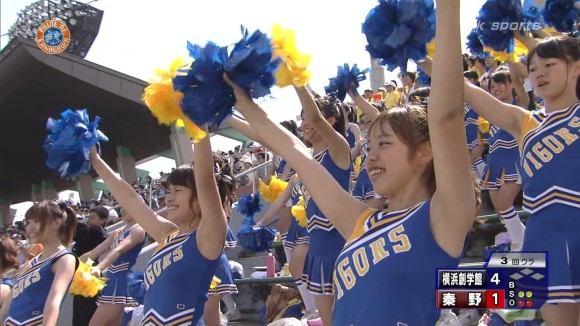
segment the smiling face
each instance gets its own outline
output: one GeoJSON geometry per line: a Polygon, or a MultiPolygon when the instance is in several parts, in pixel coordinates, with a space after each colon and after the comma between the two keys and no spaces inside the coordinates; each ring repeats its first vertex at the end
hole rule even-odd
{"type": "Polygon", "coordinates": [[[434,189],[434,173],[432,169],[432,158],[428,141],[428,132],[425,111],[419,107],[391,109],[380,114],[371,125],[369,133],[368,154],[366,164],[367,171],[376,193],[382,196],[394,196],[401,192],[409,191],[408,187],[413,187],[414,184],[422,184],[427,186],[432,193],[434,189]]]}
{"type": "Polygon", "coordinates": [[[167,214],[168,219],[180,227],[188,227],[193,220],[201,215],[199,204],[195,191],[195,180],[191,164],[185,164],[172,171],[168,177],[167,181],[169,185],[165,199],[165,203],[168,211],[167,214]]]}
{"type": "Polygon", "coordinates": [[[512,98],[512,96],[513,86],[511,82],[496,82],[492,79],[490,82],[490,93],[496,98],[501,101],[505,103],[509,102],[512,98]]]}

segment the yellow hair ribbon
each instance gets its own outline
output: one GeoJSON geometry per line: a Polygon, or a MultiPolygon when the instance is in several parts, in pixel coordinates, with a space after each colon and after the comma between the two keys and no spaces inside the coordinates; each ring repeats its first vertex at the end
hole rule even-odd
{"type": "Polygon", "coordinates": [[[311,71],[307,70],[311,59],[310,55],[302,53],[297,49],[295,39],[295,32],[292,30],[285,30],[279,25],[275,24],[273,27],[271,41],[274,58],[281,58],[282,60],[275,74],[277,86],[282,88],[290,85],[303,86],[307,84],[312,75],[311,71]]]}
{"type": "Polygon", "coordinates": [[[490,131],[490,124],[487,120],[480,116],[477,121],[480,132],[485,133],[489,133],[490,131]]]}
{"type": "Polygon", "coordinates": [[[106,286],[105,279],[94,276],[91,272],[93,261],[88,258],[87,263],[85,263],[79,260],[79,266],[75,272],[69,291],[71,295],[78,295],[86,297],[94,297],[106,286]]]}
{"type": "Polygon", "coordinates": [[[308,224],[305,207],[305,202],[303,196],[300,196],[299,201],[296,205],[292,206],[291,211],[292,215],[293,215],[298,223],[301,227],[306,227],[309,225],[308,224]]]}

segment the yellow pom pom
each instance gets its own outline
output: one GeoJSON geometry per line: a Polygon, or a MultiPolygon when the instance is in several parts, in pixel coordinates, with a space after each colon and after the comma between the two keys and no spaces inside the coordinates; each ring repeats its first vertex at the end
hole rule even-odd
{"type": "Polygon", "coordinates": [[[356,174],[358,175],[360,172],[361,167],[362,163],[362,158],[363,157],[359,156],[355,159],[354,165],[354,169],[356,174]]]}
{"type": "Polygon", "coordinates": [[[480,116],[478,119],[478,127],[481,133],[489,133],[490,129],[490,123],[482,117],[480,116]]]}
{"type": "Polygon", "coordinates": [[[86,297],[94,297],[106,286],[105,279],[97,277],[91,274],[91,266],[93,262],[89,259],[86,263],[79,261],[79,266],[75,272],[69,291],[71,295],[78,295],[86,297]]]}
{"type": "Polygon", "coordinates": [[[299,201],[296,205],[292,206],[291,211],[292,215],[294,216],[298,223],[301,227],[307,227],[308,223],[306,213],[304,197],[300,196],[299,201]]]}
{"type": "Polygon", "coordinates": [[[270,202],[274,202],[286,188],[288,184],[287,182],[279,179],[275,176],[271,176],[269,185],[267,185],[262,181],[260,181],[259,190],[263,198],[270,202]]]}
{"type": "Polygon", "coordinates": [[[217,287],[222,282],[221,279],[220,279],[215,276],[214,275],[210,285],[210,289],[213,289],[217,287]]]}
{"type": "Polygon", "coordinates": [[[427,56],[431,58],[433,58],[435,54],[435,40],[433,40],[426,44],[427,52],[427,56]]]}
{"type": "Polygon", "coordinates": [[[188,135],[193,138],[194,142],[196,142],[206,137],[207,133],[188,118],[184,116],[181,117],[181,118],[176,121],[176,126],[179,127],[183,127],[188,135]]]}
{"type": "Polygon", "coordinates": [[[172,82],[173,78],[178,74],[178,69],[186,67],[186,62],[181,59],[176,59],[170,66],[169,70],[165,71],[166,70],[156,69],[156,76],[151,84],[145,88],[145,92],[143,96],[144,101],[151,112],[158,120],[160,124],[164,124],[168,125],[173,123],[183,115],[181,111],[180,104],[183,97],[183,93],[174,90],[172,82]]]}
{"type": "Polygon", "coordinates": [[[297,49],[295,41],[295,32],[291,30],[284,30],[280,25],[273,25],[271,42],[273,51],[273,57],[283,59],[276,71],[275,75],[277,86],[282,87],[291,85],[300,86],[306,85],[310,79],[312,74],[311,71],[307,70],[311,59],[310,55],[302,53],[297,49]]]}

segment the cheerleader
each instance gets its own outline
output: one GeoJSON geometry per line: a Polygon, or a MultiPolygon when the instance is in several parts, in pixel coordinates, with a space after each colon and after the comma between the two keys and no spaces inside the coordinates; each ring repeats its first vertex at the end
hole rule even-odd
{"type": "Polygon", "coordinates": [[[577,140],[580,134],[580,106],[578,99],[580,68],[580,52],[578,39],[565,36],[547,39],[539,43],[530,37],[518,35],[521,41],[531,50],[528,56],[527,67],[530,81],[536,94],[544,99],[545,109],[531,112],[517,106],[502,102],[465,82],[465,98],[477,112],[493,124],[508,132],[517,140],[521,154],[521,164],[524,193],[524,207],[530,215],[526,226],[523,251],[548,252],[547,263],[550,273],[547,303],[541,308],[541,315],[548,325],[559,325],[566,326],[577,325],[580,314],[580,239],[579,201],[580,185],[578,165],[580,158],[580,144],[577,140]]]}
{"type": "Polygon", "coordinates": [[[17,246],[15,242],[9,236],[3,236],[0,241],[0,275],[1,279],[0,284],[0,321],[4,321],[6,318],[10,304],[12,293],[12,289],[14,285],[12,278],[6,276],[13,271],[17,271],[20,265],[17,246]]]}
{"type": "Polygon", "coordinates": [[[123,228],[111,233],[106,240],[92,250],[82,255],[80,259],[85,262],[89,259],[95,260],[108,251],[110,252],[96,266],[91,269],[91,273],[99,278],[105,269],[107,281],[97,300],[98,307],[92,317],[89,325],[120,325],[122,321],[124,309],[126,307],[137,307],[138,303],[129,295],[127,287],[128,276],[132,269],[144,244],[146,235],[144,230],[139,226],[134,218],[126,210],[121,209],[122,220],[127,224],[123,228]]]}
{"type": "MultiPolygon", "coordinates": [[[[467,145],[471,161],[478,180],[481,180],[485,166],[485,163],[483,159],[485,148],[489,140],[489,134],[481,132],[479,125],[479,115],[471,108],[466,104],[464,107],[464,122],[466,131],[467,145]]],[[[476,86],[480,87],[477,72],[470,70],[464,72],[464,77],[476,86]]]]}
{"type": "MultiPolygon", "coordinates": [[[[391,108],[376,117],[369,129],[369,148],[366,166],[375,190],[378,194],[389,197],[389,210],[374,210],[352,197],[324,165],[313,160],[307,149],[297,140],[282,130],[239,88],[234,85],[236,107],[253,126],[258,126],[263,140],[269,135],[265,144],[285,157],[297,172],[313,198],[341,235],[348,239],[337,260],[334,272],[334,308],[331,322],[323,317],[324,325],[434,325],[439,317],[433,293],[435,286],[434,271],[438,268],[457,267],[467,235],[475,218],[477,200],[470,170],[462,113],[463,101],[460,33],[459,28],[460,0],[437,1],[437,22],[446,22],[437,26],[437,44],[441,49],[435,58],[428,118],[425,109],[420,107],[391,108]]],[[[308,92],[298,87],[298,92],[306,111],[315,102],[308,92]]],[[[311,233],[311,248],[316,234],[311,233]]],[[[324,119],[319,111],[317,119],[324,119]]],[[[314,121],[310,115],[305,121],[314,121]]]]}
{"type": "Polygon", "coordinates": [[[215,179],[213,160],[206,159],[212,155],[209,137],[194,143],[194,157],[193,164],[182,165],[171,172],[168,177],[169,191],[166,197],[167,219],[160,216],[144,203],[134,189],[108,166],[98,155],[94,147],[90,156],[92,165],[121,205],[159,245],[149,261],[145,271],[144,325],[196,325],[202,318],[208,291],[221,255],[227,232],[227,221],[218,190],[228,188],[221,186],[225,181],[215,179]]]}
{"type": "Polygon", "coordinates": [[[4,325],[35,325],[56,326],[61,305],[78,265],[77,258],[67,247],[72,240],[76,227],[77,220],[74,211],[63,203],[46,200],[33,205],[25,214],[26,232],[31,243],[42,244],[43,251],[25,264],[21,266],[12,291],[12,297],[7,319],[4,321],[4,325]],[[36,282],[30,282],[33,278],[36,282]]]}

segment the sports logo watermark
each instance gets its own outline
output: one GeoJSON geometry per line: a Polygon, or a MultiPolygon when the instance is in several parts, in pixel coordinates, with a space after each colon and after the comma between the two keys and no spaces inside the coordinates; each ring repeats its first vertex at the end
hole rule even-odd
{"type": "Polygon", "coordinates": [[[477,22],[477,28],[481,30],[486,29],[494,31],[530,31],[541,30],[543,27],[540,22],[533,22],[527,21],[529,22],[494,22],[490,23],[484,22],[477,22]]]}
{"type": "Polygon", "coordinates": [[[50,20],[43,23],[37,28],[36,37],[36,42],[39,48],[44,52],[50,54],[56,54],[64,52],[70,44],[71,34],[65,22],[58,20],[50,20]]]}

